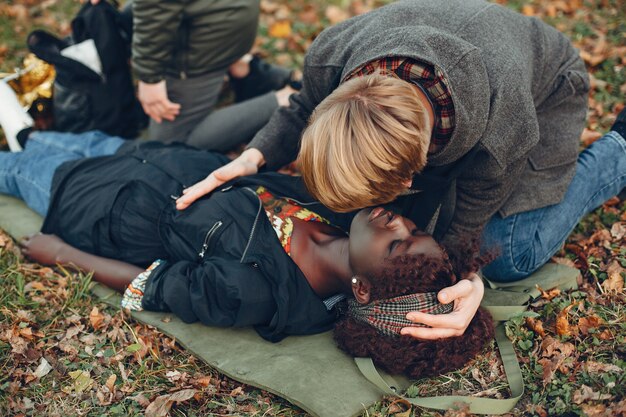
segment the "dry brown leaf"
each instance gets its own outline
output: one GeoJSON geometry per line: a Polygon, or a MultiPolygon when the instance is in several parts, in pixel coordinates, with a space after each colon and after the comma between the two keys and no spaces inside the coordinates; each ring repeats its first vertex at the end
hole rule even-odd
{"type": "Polygon", "coordinates": [[[68,329],[65,334],[64,339],[68,340],[73,338],[77,335],[84,329],[84,325],[80,324],[82,325],[73,326],[68,329]]]}
{"type": "Polygon", "coordinates": [[[311,4],[305,6],[304,10],[299,13],[298,16],[298,20],[303,23],[308,24],[310,25],[318,22],[319,18],[316,10],[311,4]]]}
{"type": "Polygon", "coordinates": [[[624,371],[619,366],[612,364],[608,364],[592,361],[588,361],[584,363],[585,370],[589,373],[599,373],[610,372],[621,373],[624,371]]]}
{"type": "Polygon", "coordinates": [[[568,314],[571,309],[575,303],[573,303],[563,309],[557,316],[556,323],[556,331],[558,335],[567,337],[571,336],[572,329],[571,329],[568,318],[568,314]]]}
{"type": "Polygon", "coordinates": [[[621,222],[617,222],[612,225],[612,226],[610,231],[611,235],[614,239],[619,240],[623,239],[626,234],[626,224],[625,224],[621,222]]]}
{"type": "Polygon", "coordinates": [[[3,13],[9,17],[16,19],[14,20],[22,21],[26,20],[29,16],[29,12],[26,6],[19,4],[14,4],[12,5],[3,5],[2,9],[3,13]]]}
{"type": "Polygon", "coordinates": [[[332,25],[342,22],[350,17],[349,13],[343,9],[339,7],[334,5],[329,5],[326,9],[325,15],[326,17],[332,25]]]}
{"type": "Polygon", "coordinates": [[[607,408],[605,405],[601,404],[592,405],[588,404],[581,404],[581,408],[587,417],[605,417],[609,415],[613,416],[616,414],[607,413],[607,408]]]}
{"type": "MultiPolygon", "coordinates": [[[[596,41],[593,48],[592,54],[597,55],[605,54],[606,51],[608,46],[609,46],[606,40],[606,36],[602,34],[601,34],[596,41]]],[[[606,56],[603,57],[606,58],[606,56]]]]}
{"type": "Polygon", "coordinates": [[[557,288],[550,289],[549,291],[545,291],[538,285],[536,285],[536,288],[540,291],[541,295],[541,297],[547,300],[551,300],[556,297],[560,295],[561,291],[557,288]]]}
{"type": "Polygon", "coordinates": [[[564,0],[557,0],[552,3],[557,9],[565,13],[567,13],[571,12],[571,9],[568,3],[564,0]]]}
{"type": "Polygon", "coordinates": [[[7,247],[10,243],[11,241],[9,237],[3,234],[0,234],[0,248],[7,247]]]}
{"type": "Polygon", "coordinates": [[[552,18],[556,17],[557,13],[557,9],[555,5],[553,4],[548,4],[545,9],[546,15],[552,18]]]}
{"type": "Polygon", "coordinates": [[[581,332],[585,336],[589,334],[589,329],[597,328],[605,322],[599,317],[594,315],[589,317],[583,317],[578,320],[578,327],[581,332]]]}
{"type": "Polygon", "coordinates": [[[212,378],[209,376],[204,376],[196,379],[197,384],[201,386],[206,388],[207,387],[211,384],[212,378]]]}
{"type": "Polygon", "coordinates": [[[556,256],[551,258],[551,261],[558,264],[568,266],[576,269],[576,265],[574,261],[568,258],[562,257],[556,257],[556,256]]]}
{"type": "Polygon", "coordinates": [[[24,328],[21,328],[19,329],[18,334],[28,340],[33,340],[33,335],[32,328],[28,327],[24,328]]]}
{"type": "Polygon", "coordinates": [[[542,378],[544,386],[548,385],[551,381],[555,371],[558,367],[559,360],[555,358],[555,359],[542,358],[538,362],[542,367],[543,371],[542,378]]]}
{"type": "Polygon", "coordinates": [[[543,323],[539,320],[531,317],[526,317],[526,325],[537,334],[542,338],[546,336],[545,331],[543,327],[543,323]]]}
{"type": "Polygon", "coordinates": [[[8,341],[12,348],[12,353],[19,354],[24,354],[28,346],[28,342],[24,339],[15,334],[10,330],[6,330],[1,339],[8,341]]]}
{"type": "Polygon", "coordinates": [[[117,375],[113,373],[108,377],[106,383],[105,381],[105,385],[109,390],[112,394],[115,390],[115,384],[117,377],[117,375]]]}
{"type": "Polygon", "coordinates": [[[587,147],[599,139],[603,135],[599,132],[590,130],[591,129],[585,128],[582,133],[580,139],[584,146],[587,147]]]}
{"type": "Polygon", "coordinates": [[[612,237],[609,230],[605,229],[600,229],[593,233],[589,239],[590,244],[592,244],[595,242],[602,242],[602,243],[606,241],[609,242],[612,240],[612,237]]]}
{"type": "Polygon", "coordinates": [[[158,397],[145,409],[145,417],[163,417],[167,416],[171,407],[174,402],[182,402],[191,399],[198,390],[193,389],[186,389],[170,394],[162,395],[158,397]]]}
{"type": "Polygon", "coordinates": [[[408,400],[399,398],[395,400],[390,404],[388,408],[387,413],[395,417],[409,417],[411,413],[412,406],[408,400]]]}
{"type": "Polygon", "coordinates": [[[100,313],[97,307],[93,307],[93,308],[90,313],[89,317],[90,323],[95,330],[97,330],[101,328],[104,322],[104,314],[100,313]]]}
{"type": "Polygon", "coordinates": [[[138,395],[127,397],[127,398],[132,400],[136,402],[140,405],[145,408],[149,406],[150,405],[150,401],[142,394],[136,394],[138,395]]]}
{"type": "Polygon", "coordinates": [[[550,357],[555,355],[562,354],[565,356],[569,356],[573,354],[575,350],[575,346],[571,343],[568,342],[564,343],[550,336],[548,336],[542,341],[541,345],[542,357],[550,357]]]}
{"type": "Polygon", "coordinates": [[[271,14],[278,10],[280,6],[280,5],[271,1],[267,0],[262,0],[260,3],[260,8],[261,12],[267,14],[271,14]]]}
{"type": "Polygon", "coordinates": [[[113,395],[112,393],[108,392],[103,392],[107,389],[103,387],[101,387],[97,390],[96,395],[97,400],[98,398],[99,405],[104,406],[110,405],[112,403],[113,395]]]}
{"type": "Polygon", "coordinates": [[[180,380],[182,376],[181,372],[177,370],[172,370],[174,371],[167,371],[166,373],[166,377],[170,382],[175,383],[175,382],[180,380]]]}
{"type": "Polygon", "coordinates": [[[46,291],[48,288],[42,282],[38,281],[31,281],[24,286],[24,290],[25,292],[36,291],[46,291]]]}
{"type": "Polygon", "coordinates": [[[368,12],[372,10],[372,5],[370,4],[365,4],[363,1],[359,0],[355,0],[351,2],[350,7],[351,12],[352,11],[353,15],[357,16],[368,12]]]}
{"type": "Polygon", "coordinates": [[[576,390],[573,395],[573,402],[576,404],[580,404],[586,401],[592,400],[593,401],[610,399],[613,396],[609,394],[604,394],[597,392],[595,392],[592,388],[588,386],[583,384],[580,389],[576,390]]]}
{"type": "Polygon", "coordinates": [[[606,329],[599,333],[597,337],[601,340],[612,340],[614,339],[614,335],[613,334],[609,329],[606,329]]]}
{"type": "Polygon", "coordinates": [[[606,270],[608,277],[602,284],[602,286],[605,291],[609,291],[622,292],[624,288],[624,279],[623,274],[626,275],[626,269],[621,266],[617,260],[613,260],[609,265],[606,270]]]}

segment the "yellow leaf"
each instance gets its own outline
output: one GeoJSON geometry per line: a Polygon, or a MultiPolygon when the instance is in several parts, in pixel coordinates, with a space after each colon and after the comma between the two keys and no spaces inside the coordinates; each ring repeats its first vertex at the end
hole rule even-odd
{"type": "Polygon", "coordinates": [[[63,388],[63,392],[69,392],[73,391],[77,393],[80,393],[88,389],[90,389],[94,382],[94,380],[90,378],[90,375],[88,371],[77,370],[75,371],[69,372],[70,377],[74,380],[72,385],[63,388]]]}
{"type": "Polygon", "coordinates": [[[521,13],[526,16],[534,16],[535,14],[534,6],[527,4],[523,6],[521,10],[521,13]]]}
{"type": "Polygon", "coordinates": [[[269,36],[276,38],[288,38],[291,34],[291,23],[286,20],[281,20],[283,21],[278,21],[271,25],[268,32],[269,36]]]}

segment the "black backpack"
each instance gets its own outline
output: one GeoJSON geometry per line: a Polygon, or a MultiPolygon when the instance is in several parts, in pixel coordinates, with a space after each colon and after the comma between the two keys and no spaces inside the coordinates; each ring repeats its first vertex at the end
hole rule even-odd
{"type": "Polygon", "coordinates": [[[28,35],[28,47],[39,58],[55,66],[56,74],[53,93],[54,130],[78,133],[92,130],[101,130],[111,135],[132,138],[136,137],[140,129],[146,126],[147,119],[135,95],[130,68],[130,44],[132,36],[132,17],[121,13],[109,3],[103,1],[94,6],[88,2],[84,5],[71,23],[72,35],[66,39],[61,39],[45,31],[37,30],[28,35]],[[62,55],[61,51],[69,46],[80,43],[93,38],[102,66],[102,76],[80,62],[62,55]]]}

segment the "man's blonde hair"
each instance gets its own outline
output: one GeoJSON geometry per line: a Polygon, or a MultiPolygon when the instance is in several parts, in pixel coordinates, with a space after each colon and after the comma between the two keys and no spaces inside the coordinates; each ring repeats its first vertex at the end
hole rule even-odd
{"type": "Polygon", "coordinates": [[[411,179],[414,173],[420,172],[426,164],[431,132],[428,114],[416,91],[416,86],[392,76],[373,74],[346,81],[316,107],[302,136],[299,158],[301,172],[309,192],[326,206],[338,212],[343,212],[393,201],[406,187],[405,183],[411,179]]]}

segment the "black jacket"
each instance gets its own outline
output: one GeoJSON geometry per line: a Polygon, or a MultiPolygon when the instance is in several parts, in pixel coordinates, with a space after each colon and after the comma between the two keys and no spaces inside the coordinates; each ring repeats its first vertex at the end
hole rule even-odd
{"type": "Polygon", "coordinates": [[[53,179],[51,203],[42,231],[57,234],[70,244],[88,252],[146,267],[158,257],[168,261],[153,271],[147,284],[143,304],[145,309],[157,311],[171,311],[186,322],[200,321],[207,325],[222,326],[254,326],[263,337],[271,341],[278,341],[290,334],[309,334],[329,330],[336,316],[335,311],[328,311],[320,298],[314,293],[301,271],[282,248],[254,190],[262,184],[276,194],[298,200],[343,229],[348,230],[353,215],[333,213],[307,195],[301,178],[271,173],[266,173],[244,178],[225,185],[183,211],[176,210],[174,199],[185,187],[197,182],[209,172],[229,161],[224,156],[197,150],[182,145],[168,146],[157,143],[130,142],[122,146],[116,155],[68,162],[58,168],[53,179]]]}

